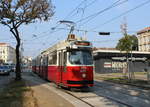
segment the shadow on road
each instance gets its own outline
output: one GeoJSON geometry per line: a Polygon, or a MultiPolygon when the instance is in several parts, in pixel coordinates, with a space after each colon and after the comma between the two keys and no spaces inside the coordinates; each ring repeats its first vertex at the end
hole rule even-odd
{"type": "Polygon", "coordinates": [[[0,90],[1,88],[0,93],[0,107],[35,107],[35,100],[32,95],[33,95],[33,94],[29,87],[26,87],[26,84],[24,80],[16,81],[15,80],[15,74],[11,72],[9,76],[0,76],[0,90]]]}
{"type": "MultiPolygon", "coordinates": [[[[94,87],[90,88],[88,88],[88,91],[79,91],[69,90],[75,92],[76,94],[78,93],[83,94],[83,97],[80,97],[84,100],[92,103],[93,99],[95,101],[93,102],[98,101],[102,101],[106,105],[112,107],[112,106],[117,107],[149,107],[150,103],[150,91],[146,90],[139,89],[139,88],[126,85],[121,85],[108,82],[102,81],[95,81],[95,83],[94,87]],[[90,94],[91,94],[91,96],[87,95],[90,94]],[[85,94],[85,98],[84,96],[85,94]]],[[[40,79],[40,77],[33,73],[29,72],[24,72],[23,74],[23,78],[28,81],[29,85],[32,86],[42,85],[44,84],[48,84],[51,82],[44,80],[40,79]],[[31,80],[35,82],[29,83],[29,82],[31,80]]],[[[53,83],[52,86],[56,87],[53,83]]]]}

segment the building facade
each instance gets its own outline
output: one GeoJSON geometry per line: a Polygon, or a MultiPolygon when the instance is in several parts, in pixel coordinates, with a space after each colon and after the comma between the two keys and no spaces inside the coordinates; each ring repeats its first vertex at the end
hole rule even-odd
{"type": "Polygon", "coordinates": [[[150,66],[150,52],[144,52],[136,51],[132,51],[132,53],[128,53],[128,54],[124,52],[120,52],[119,50],[108,50],[98,49],[93,52],[94,59],[95,71],[97,73],[114,73],[118,72],[122,73],[124,68],[127,68],[127,58],[126,58],[128,55],[128,62],[130,71],[139,72],[144,71],[145,68],[149,68],[150,66]]]}
{"type": "Polygon", "coordinates": [[[0,43],[0,63],[14,63],[15,65],[16,61],[16,58],[15,49],[8,44],[6,43],[0,43]]]}
{"type": "Polygon", "coordinates": [[[150,27],[148,27],[142,30],[137,33],[138,38],[138,42],[139,46],[137,47],[139,47],[139,51],[148,52],[150,52],[150,27]]]}
{"type": "Polygon", "coordinates": [[[26,57],[28,56],[22,58],[22,66],[24,70],[29,70],[27,71],[31,70],[32,66],[31,68],[32,64],[32,57],[26,57]]]}

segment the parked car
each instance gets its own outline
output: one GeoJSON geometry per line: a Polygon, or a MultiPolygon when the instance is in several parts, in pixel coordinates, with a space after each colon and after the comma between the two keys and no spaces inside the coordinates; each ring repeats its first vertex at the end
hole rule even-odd
{"type": "Polygon", "coordinates": [[[4,75],[9,75],[10,74],[10,70],[11,70],[9,66],[3,65],[4,66],[0,66],[0,76],[1,74],[4,75]]]}
{"type": "Polygon", "coordinates": [[[9,66],[10,68],[10,72],[15,72],[15,66],[11,66],[13,65],[9,66]]]}

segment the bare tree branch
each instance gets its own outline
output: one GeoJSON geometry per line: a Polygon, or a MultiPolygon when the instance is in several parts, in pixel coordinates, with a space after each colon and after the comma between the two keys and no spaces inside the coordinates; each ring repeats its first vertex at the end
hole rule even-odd
{"type": "Polygon", "coordinates": [[[21,78],[20,57],[19,51],[20,45],[20,37],[18,29],[21,25],[26,24],[34,23],[37,20],[42,20],[46,21],[51,17],[52,17],[54,13],[53,10],[54,9],[50,1],[49,3],[48,0],[0,0],[0,23],[7,26],[10,30],[11,32],[15,37],[17,42],[16,49],[16,62],[17,60],[16,67],[16,80],[20,80],[21,78]]]}

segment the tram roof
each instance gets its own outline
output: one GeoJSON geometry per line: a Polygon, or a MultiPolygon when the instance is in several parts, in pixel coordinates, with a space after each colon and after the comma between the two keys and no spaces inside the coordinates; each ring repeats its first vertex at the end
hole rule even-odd
{"type": "Polygon", "coordinates": [[[71,40],[64,40],[60,41],[56,44],[51,47],[50,47],[42,52],[40,53],[42,54],[46,54],[50,52],[55,52],[53,51],[59,50],[66,49],[66,47],[68,47],[73,43],[77,41],[85,41],[90,42],[86,40],[83,40],[80,38],[77,39],[69,41],[71,40]]]}

